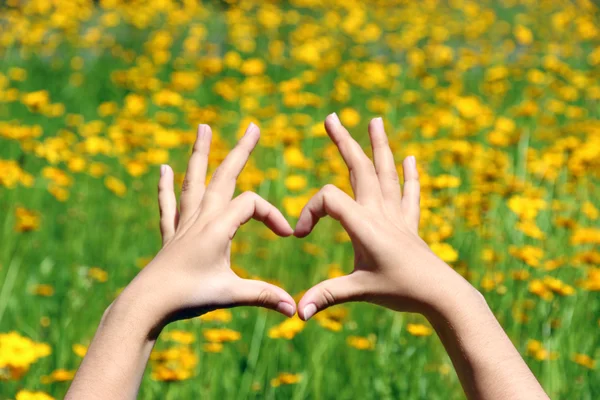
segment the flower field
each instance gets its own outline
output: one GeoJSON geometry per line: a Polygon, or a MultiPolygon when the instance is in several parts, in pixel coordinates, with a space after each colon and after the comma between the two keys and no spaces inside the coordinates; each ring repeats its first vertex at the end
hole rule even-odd
{"type": "MultiPolygon", "coordinates": [[[[382,116],[398,166],[405,156],[415,154],[421,179],[421,236],[439,256],[476,286],[552,399],[600,399],[600,33],[600,7],[590,0],[423,0],[293,0],[285,1],[99,0],[7,0],[0,3],[0,400],[62,399],[107,306],[160,249],[156,192],[160,164],[170,164],[180,185],[199,122],[212,126],[211,170],[219,164],[251,121],[261,128],[261,140],[239,180],[238,190],[253,190],[278,206],[293,226],[304,204],[322,186],[331,182],[351,194],[347,168],[323,128],[324,117],[333,111],[370,154],[367,125],[372,117],[382,116]]],[[[449,358],[428,322],[419,315],[395,313],[369,304],[347,304],[325,310],[307,323],[254,307],[219,310],[167,326],[156,344],[140,392],[140,399],[214,398],[219,399],[458,399],[465,398],[449,358]]],[[[232,260],[236,274],[277,283],[297,299],[316,282],[351,271],[353,257],[350,239],[337,222],[325,219],[307,239],[279,238],[254,221],[244,226],[233,241],[232,260]]]]}

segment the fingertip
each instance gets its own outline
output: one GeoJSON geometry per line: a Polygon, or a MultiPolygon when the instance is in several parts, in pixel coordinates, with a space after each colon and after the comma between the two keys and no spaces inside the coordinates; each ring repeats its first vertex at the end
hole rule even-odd
{"type": "Polygon", "coordinates": [[[273,205],[269,203],[268,204],[276,214],[276,221],[278,230],[276,233],[283,237],[288,237],[292,235],[294,231],[290,224],[280,210],[273,205]]]}
{"type": "Polygon", "coordinates": [[[325,125],[326,130],[329,130],[341,125],[341,122],[339,118],[335,112],[330,114],[325,118],[324,126],[325,125]]]}
{"type": "Polygon", "coordinates": [[[416,164],[416,159],[413,155],[406,157],[403,162],[403,168],[404,172],[405,180],[412,179],[418,179],[419,175],[418,174],[418,170],[416,164]]]}
{"type": "Polygon", "coordinates": [[[241,140],[247,140],[249,145],[253,150],[256,146],[260,138],[260,130],[257,125],[251,122],[250,122],[241,140]]]}
{"type": "Polygon", "coordinates": [[[161,181],[166,180],[173,177],[174,174],[172,168],[167,164],[162,164],[160,167],[160,179],[161,181]]]}
{"type": "Polygon", "coordinates": [[[305,218],[303,218],[302,212],[297,222],[293,232],[294,236],[298,238],[303,238],[307,236],[311,231],[311,229],[310,224],[306,222],[305,218]]]}
{"type": "Polygon", "coordinates": [[[257,125],[252,122],[250,122],[246,130],[245,135],[256,135],[256,134],[260,135],[260,131],[257,125]]]}
{"type": "Polygon", "coordinates": [[[296,225],[296,229],[294,229],[293,235],[297,238],[303,238],[307,236],[309,232],[305,230],[299,229],[296,225]]]}
{"type": "Polygon", "coordinates": [[[296,312],[296,306],[284,301],[280,301],[277,305],[275,309],[277,311],[290,318],[294,316],[296,312]]]}
{"type": "Polygon", "coordinates": [[[282,227],[279,233],[279,235],[283,237],[287,237],[291,236],[294,232],[294,230],[288,222],[287,225],[283,226],[282,227]]]}
{"type": "Polygon", "coordinates": [[[369,124],[369,131],[382,131],[384,130],[384,126],[382,117],[376,117],[371,120],[369,124]]]}
{"type": "Polygon", "coordinates": [[[300,316],[302,320],[307,321],[317,312],[317,308],[315,304],[311,303],[303,307],[302,312],[300,316]]]}

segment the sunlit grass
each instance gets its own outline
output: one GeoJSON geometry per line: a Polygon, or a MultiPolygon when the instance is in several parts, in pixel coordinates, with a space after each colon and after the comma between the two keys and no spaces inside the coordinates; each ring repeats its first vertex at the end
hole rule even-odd
{"type": "MultiPolygon", "coordinates": [[[[312,191],[331,182],[350,192],[346,168],[321,126],[325,116],[335,110],[368,153],[366,128],[370,118],[382,115],[398,165],[405,155],[416,155],[423,189],[421,234],[437,253],[480,289],[518,349],[552,398],[596,399],[600,396],[596,360],[600,357],[598,329],[600,321],[599,215],[600,127],[598,120],[600,45],[598,10],[588,2],[406,2],[317,2],[296,0],[287,5],[248,1],[215,2],[201,6],[194,2],[57,2],[8,0],[0,11],[0,399],[19,399],[18,391],[41,391],[61,399],[106,307],[160,248],[156,187],[160,163],[170,163],[181,183],[197,123],[209,123],[215,132],[210,163],[213,170],[251,120],[263,130],[260,145],[239,181],[239,190],[254,190],[281,208],[292,224],[312,191]]],[[[245,308],[170,325],[157,344],[139,395],[145,399],[190,398],[463,398],[463,394],[448,357],[424,317],[399,314],[367,304],[340,305],[305,324],[262,310],[245,308]],[[207,339],[206,329],[229,329],[215,332],[207,339]]],[[[295,296],[326,277],[352,270],[352,248],[338,223],[325,219],[307,239],[276,239],[255,221],[240,230],[234,242],[233,263],[238,274],[277,282],[295,296]]]]}

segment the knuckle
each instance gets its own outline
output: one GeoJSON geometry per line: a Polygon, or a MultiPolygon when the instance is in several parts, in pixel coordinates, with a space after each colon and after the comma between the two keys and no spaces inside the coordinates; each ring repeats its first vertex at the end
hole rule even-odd
{"type": "Polygon", "coordinates": [[[259,196],[255,193],[251,191],[245,191],[239,196],[244,200],[249,201],[257,199],[259,196]]]}
{"type": "Polygon", "coordinates": [[[395,169],[391,169],[389,170],[383,171],[378,174],[382,177],[382,178],[390,180],[395,182],[399,182],[399,176],[396,170],[395,169]]]}
{"type": "Polygon", "coordinates": [[[322,189],[323,194],[327,196],[336,193],[338,189],[335,185],[331,184],[326,184],[322,189]]]}
{"type": "Polygon", "coordinates": [[[325,287],[324,287],[321,293],[323,304],[326,307],[332,306],[336,304],[336,299],[335,297],[329,288],[325,287]]]}
{"type": "Polygon", "coordinates": [[[211,178],[211,182],[217,182],[220,178],[223,172],[223,168],[221,164],[220,166],[216,168],[212,174],[211,178]]]}
{"type": "Polygon", "coordinates": [[[263,306],[267,306],[273,304],[274,295],[273,294],[269,289],[265,288],[263,288],[259,293],[256,300],[257,304],[263,306]]]}
{"type": "Polygon", "coordinates": [[[192,185],[191,181],[187,178],[185,178],[182,184],[181,192],[186,192],[190,190],[193,185],[192,185]]]}

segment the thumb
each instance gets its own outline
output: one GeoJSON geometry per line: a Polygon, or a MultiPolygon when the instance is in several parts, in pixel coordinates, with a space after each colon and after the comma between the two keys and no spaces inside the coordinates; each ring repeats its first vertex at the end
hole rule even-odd
{"type": "Polygon", "coordinates": [[[277,311],[291,318],[296,312],[296,305],[294,300],[291,295],[287,293],[284,289],[269,283],[257,280],[245,279],[240,278],[235,287],[233,294],[234,306],[259,306],[277,311]]]}
{"type": "Polygon", "coordinates": [[[306,321],[311,318],[314,314],[334,305],[352,301],[359,301],[363,299],[366,293],[364,284],[362,281],[361,272],[353,272],[352,274],[327,280],[319,283],[307,291],[298,304],[299,315],[302,320],[306,321]]]}

